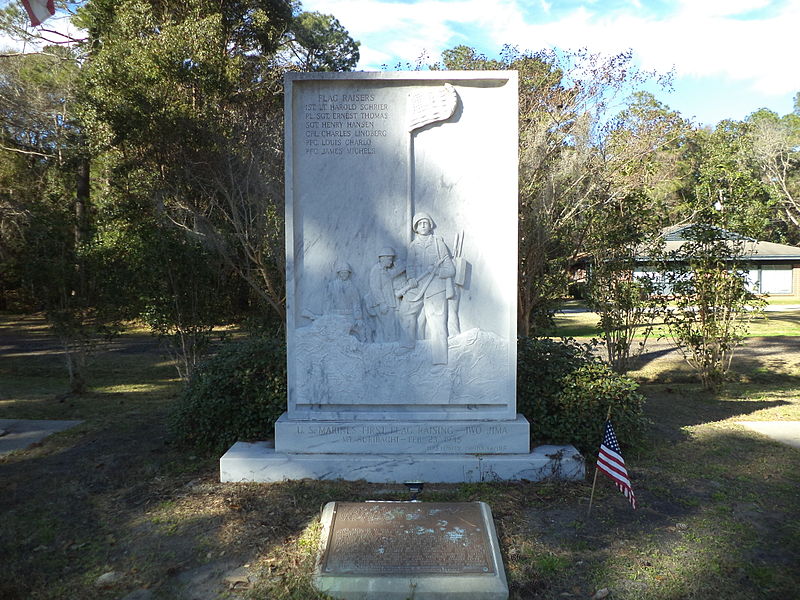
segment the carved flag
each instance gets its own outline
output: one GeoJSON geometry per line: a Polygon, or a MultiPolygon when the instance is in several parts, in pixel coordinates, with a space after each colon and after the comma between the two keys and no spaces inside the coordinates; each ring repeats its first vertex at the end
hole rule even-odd
{"type": "Polygon", "coordinates": [[[26,10],[30,19],[32,26],[38,26],[55,13],[55,9],[54,0],[22,0],[22,3],[26,10]]]}
{"type": "Polygon", "coordinates": [[[454,114],[457,105],[458,97],[456,90],[451,84],[445,83],[442,87],[428,88],[412,93],[409,98],[408,121],[408,131],[411,132],[427,125],[448,119],[454,114]]]}

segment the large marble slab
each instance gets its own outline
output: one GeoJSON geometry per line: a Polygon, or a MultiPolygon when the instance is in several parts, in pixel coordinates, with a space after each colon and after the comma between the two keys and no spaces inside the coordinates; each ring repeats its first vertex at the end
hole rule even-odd
{"type": "Polygon", "coordinates": [[[416,418],[515,420],[517,240],[517,72],[472,72],[289,74],[286,80],[286,199],[288,418],[302,420],[416,418]],[[432,230],[416,231],[415,216],[426,214],[432,230]]]}
{"type": "Polygon", "coordinates": [[[222,481],[277,481],[307,478],[399,482],[409,480],[446,482],[583,477],[583,461],[572,446],[529,449],[529,424],[516,410],[518,81],[515,71],[387,73],[289,73],[285,78],[287,411],[276,423],[274,445],[237,443],[220,460],[222,481]]]}

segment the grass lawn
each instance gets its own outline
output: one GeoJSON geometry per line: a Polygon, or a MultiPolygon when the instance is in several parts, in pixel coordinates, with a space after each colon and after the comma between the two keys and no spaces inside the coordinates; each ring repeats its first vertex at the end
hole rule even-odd
{"type": "MultiPolygon", "coordinates": [[[[791,336],[800,336],[800,311],[787,311],[785,312],[766,312],[760,317],[754,319],[749,325],[748,337],[791,336]]],[[[599,318],[597,314],[592,312],[556,313],[554,335],[568,337],[600,337],[596,328],[599,318]]],[[[651,335],[653,339],[667,335],[666,328],[658,324],[651,335]]]]}
{"type": "MultiPolygon", "coordinates": [[[[309,575],[318,538],[320,505],[331,500],[408,499],[403,485],[305,481],[276,484],[219,484],[216,457],[203,457],[173,446],[164,424],[181,388],[172,367],[138,334],[96,358],[90,392],[81,398],[62,395],[66,386],[59,355],[49,349],[41,320],[0,315],[0,418],[84,419],[84,425],[48,438],[34,447],[0,457],[0,599],[119,599],[226,598],[296,600],[318,597],[309,586],[309,575]],[[112,572],[104,585],[97,578],[112,572]]],[[[737,425],[740,420],[800,420],[800,376],[790,368],[771,378],[776,363],[748,365],[765,377],[744,376],[720,398],[711,398],[693,384],[661,378],[654,360],[653,375],[642,388],[651,425],[645,445],[623,449],[639,504],[635,512],[608,480],[600,478],[590,519],[586,514],[592,479],[575,483],[492,483],[426,486],[422,501],[486,501],[493,510],[513,599],[588,598],[604,587],[613,599],[785,599],[797,597],[800,584],[800,452],[737,425]]]]}

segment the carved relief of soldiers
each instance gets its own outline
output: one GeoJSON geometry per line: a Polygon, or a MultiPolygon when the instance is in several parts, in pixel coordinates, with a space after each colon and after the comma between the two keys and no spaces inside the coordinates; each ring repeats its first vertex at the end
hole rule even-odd
{"type": "Polygon", "coordinates": [[[454,296],[453,278],[455,274],[455,267],[448,248],[442,237],[433,233],[435,226],[433,219],[427,213],[421,212],[413,216],[412,228],[416,235],[408,249],[406,269],[407,282],[402,291],[403,295],[400,311],[401,331],[400,346],[407,349],[413,349],[417,339],[421,339],[418,329],[418,319],[421,313],[424,317],[427,336],[430,340],[432,353],[432,364],[443,365],[448,363],[448,303],[454,296]]]}
{"type": "Polygon", "coordinates": [[[325,313],[345,319],[349,325],[348,332],[356,337],[361,341],[365,341],[365,332],[363,316],[361,305],[361,297],[355,285],[351,279],[352,269],[347,262],[341,261],[334,266],[336,277],[328,283],[326,291],[325,313]]]}
{"type": "Polygon", "coordinates": [[[396,251],[390,247],[385,247],[379,251],[378,262],[371,268],[369,276],[369,283],[370,291],[365,300],[367,312],[375,318],[374,342],[392,342],[398,340],[400,331],[398,316],[399,300],[397,296],[397,291],[402,282],[400,277],[405,270],[402,266],[396,264],[396,251]]]}

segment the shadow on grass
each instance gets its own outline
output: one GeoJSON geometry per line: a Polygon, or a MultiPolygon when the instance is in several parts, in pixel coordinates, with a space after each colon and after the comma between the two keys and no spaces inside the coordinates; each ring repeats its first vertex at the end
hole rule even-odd
{"type": "Polygon", "coordinates": [[[589,483],[582,485],[579,494],[543,499],[530,492],[533,501],[502,513],[504,547],[512,583],[511,599],[536,598],[590,597],[598,589],[609,588],[615,598],[650,598],[659,600],[737,598],[791,598],[800,583],[800,573],[792,567],[800,562],[800,540],[796,534],[800,523],[796,509],[797,467],[800,451],[749,434],[713,426],[679,442],[661,441],[644,453],[625,456],[638,503],[635,512],[607,478],[599,477],[591,517],[587,517],[589,483]],[[559,568],[548,574],[556,556],[559,568]]]}
{"type": "Polygon", "coordinates": [[[645,414],[651,421],[651,437],[656,440],[665,440],[671,442],[688,439],[691,435],[686,428],[722,421],[735,417],[744,418],[758,411],[790,405],[789,400],[742,397],[731,398],[716,397],[696,384],[687,385],[675,384],[642,384],[641,391],[646,394],[645,414]]]}

